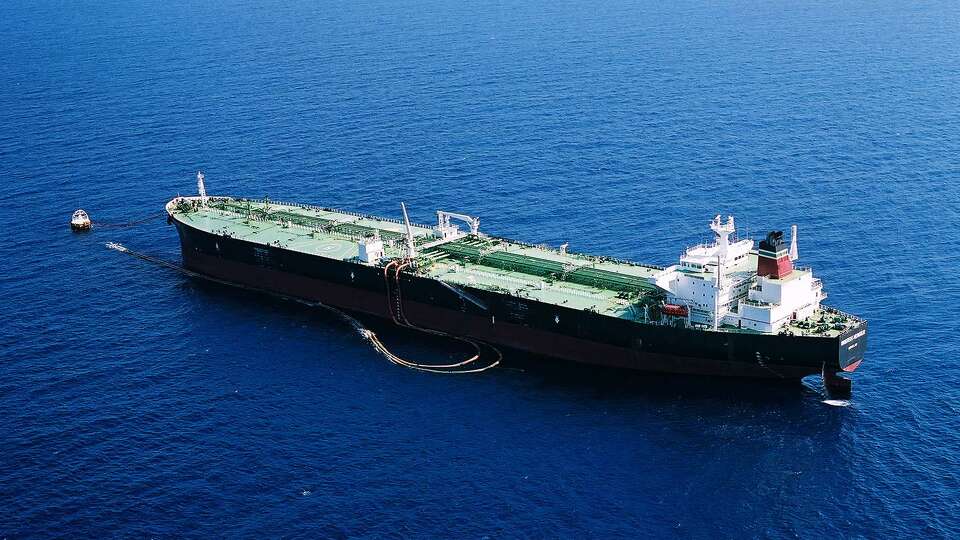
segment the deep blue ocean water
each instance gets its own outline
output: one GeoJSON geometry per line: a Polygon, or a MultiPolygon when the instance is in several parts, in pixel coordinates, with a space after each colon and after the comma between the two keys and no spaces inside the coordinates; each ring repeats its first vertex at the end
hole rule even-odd
{"type": "MultiPolygon", "coordinates": [[[[173,1],[13,2],[0,3],[0,178],[3,182],[0,254],[0,537],[643,538],[647,537],[960,538],[960,390],[958,302],[960,298],[960,5],[952,1],[601,2],[173,1]],[[437,208],[477,214],[489,233],[662,264],[674,263],[683,247],[708,239],[706,223],[715,213],[732,213],[750,235],[799,224],[801,261],[823,278],[830,303],[870,320],[869,350],[848,407],[825,406],[816,381],[797,386],[605,373],[518,363],[480,376],[432,376],[392,366],[334,317],[303,306],[201,283],[103,248],[108,240],[177,261],[176,231],[160,222],[75,236],[66,228],[71,211],[83,206],[97,221],[119,223],[157,212],[173,195],[193,193],[198,168],[214,193],[282,198],[396,216],[401,199],[426,223],[437,208]]],[[[385,339],[400,348],[436,358],[455,353],[446,345],[387,330],[385,339]]]]}

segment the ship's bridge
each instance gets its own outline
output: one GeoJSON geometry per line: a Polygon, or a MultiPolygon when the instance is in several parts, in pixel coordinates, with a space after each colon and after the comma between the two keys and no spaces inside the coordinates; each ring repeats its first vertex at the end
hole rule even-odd
{"type": "Polygon", "coordinates": [[[738,240],[731,241],[730,236],[736,232],[733,216],[729,216],[726,222],[721,221],[721,216],[717,215],[710,224],[710,228],[716,235],[715,243],[709,244],[702,244],[687,249],[680,259],[680,268],[696,271],[703,271],[712,265],[715,271],[718,264],[724,270],[732,269],[731,267],[742,266],[741,261],[747,257],[753,248],[754,242],[750,239],[738,240]]]}
{"type": "Polygon", "coordinates": [[[820,280],[814,278],[810,269],[793,268],[792,262],[796,257],[796,235],[794,227],[793,240],[789,252],[783,241],[781,232],[771,232],[755,251],[754,242],[748,239],[730,242],[729,237],[736,231],[732,215],[725,223],[717,215],[709,225],[716,235],[715,243],[690,247],[680,258],[680,263],[666,269],[655,277],[656,284],[665,291],[669,303],[686,308],[687,324],[718,329],[725,327],[774,334],[786,325],[812,317],[819,312],[821,299],[825,298],[820,280]]]}

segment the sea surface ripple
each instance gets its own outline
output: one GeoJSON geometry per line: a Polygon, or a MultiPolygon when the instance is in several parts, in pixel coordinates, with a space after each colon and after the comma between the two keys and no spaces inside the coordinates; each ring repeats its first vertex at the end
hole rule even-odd
{"type": "MultiPolygon", "coordinates": [[[[0,231],[0,537],[641,538],[651,537],[960,538],[960,371],[958,365],[960,284],[960,6],[957,2],[709,1],[489,1],[123,0],[76,2],[10,0],[0,4],[0,231]],[[395,216],[404,200],[417,221],[428,222],[437,207],[480,215],[486,232],[664,265],[707,236],[706,222],[716,213],[731,213],[751,236],[798,223],[801,261],[822,277],[831,303],[870,320],[869,350],[848,407],[829,407],[815,383],[786,387],[723,380],[608,374],[519,363],[476,377],[430,376],[389,365],[335,317],[302,306],[200,283],[102,248],[108,240],[178,261],[177,234],[160,220],[134,228],[70,235],[65,223],[82,206],[98,221],[118,223],[150,215],[177,193],[192,194],[198,168],[214,193],[280,198],[395,216]]],[[[448,346],[385,328],[385,340],[424,356],[453,355],[448,346]]]]}

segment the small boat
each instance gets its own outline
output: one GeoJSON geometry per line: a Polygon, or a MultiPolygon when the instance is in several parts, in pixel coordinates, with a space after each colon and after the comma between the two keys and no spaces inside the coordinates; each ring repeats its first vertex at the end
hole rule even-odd
{"type": "Polygon", "coordinates": [[[78,209],[73,213],[70,224],[72,231],[87,231],[91,229],[91,221],[87,213],[83,209],[78,209]]]}

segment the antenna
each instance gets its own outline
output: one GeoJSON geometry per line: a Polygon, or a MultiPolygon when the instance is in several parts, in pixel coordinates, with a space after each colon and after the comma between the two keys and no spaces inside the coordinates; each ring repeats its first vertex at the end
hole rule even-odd
{"type": "Polygon", "coordinates": [[[405,204],[401,201],[401,206],[403,214],[404,222],[406,233],[406,257],[412,261],[416,256],[416,253],[414,245],[414,239],[405,204]]]}
{"type": "Polygon", "coordinates": [[[204,181],[204,174],[200,171],[198,171],[197,176],[197,184],[198,194],[200,198],[201,204],[206,205],[208,199],[205,188],[204,181]]]}
{"type": "Polygon", "coordinates": [[[726,223],[722,222],[720,215],[718,213],[710,224],[710,228],[716,233],[716,244],[719,253],[724,260],[726,259],[729,242],[729,236],[736,231],[733,216],[729,216],[726,223]]]}
{"type": "Polygon", "coordinates": [[[789,252],[789,257],[792,262],[798,259],[797,236],[797,225],[795,224],[791,226],[791,242],[789,252]]]}

